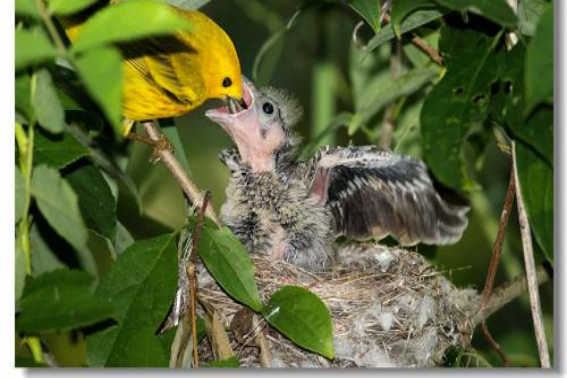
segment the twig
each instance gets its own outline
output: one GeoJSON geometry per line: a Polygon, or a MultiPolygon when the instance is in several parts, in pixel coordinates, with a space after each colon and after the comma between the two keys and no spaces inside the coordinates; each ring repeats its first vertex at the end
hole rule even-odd
{"type": "MultiPolygon", "coordinates": [[[[479,310],[475,315],[471,317],[471,322],[473,327],[477,327],[484,320],[488,318],[507,304],[521,295],[524,294],[527,288],[527,278],[523,274],[506,283],[501,285],[494,290],[483,312],[479,310]]],[[[546,270],[541,266],[535,270],[537,284],[542,284],[548,281],[550,277],[546,270]]]]}
{"type": "Polygon", "coordinates": [[[199,368],[198,350],[197,329],[196,299],[197,295],[196,263],[197,257],[197,252],[196,252],[200,239],[201,230],[203,226],[204,216],[207,206],[210,200],[210,191],[206,191],[204,197],[203,204],[199,212],[194,233],[192,247],[189,258],[189,263],[186,268],[187,275],[189,279],[190,301],[189,312],[191,320],[191,324],[193,347],[194,367],[199,368]]]}
{"type": "MultiPolygon", "coordinates": [[[[191,202],[197,206],[202,207],[204,198],[198,188],[189,177],[181,164],[171,150],[158,148],[154,152],[169,170],[191,202]]],[[[146,133],[156,144],[166,139],[161,132],[156,122],[152,121],[142,123],[146,133]]],[[[218,225],[220,225],[219,219],[211,206],[206,209],[206,215],[218,225]]]]}
{"type": "Polygon", "coordinates": [[[536,339],[541,365],[544,368],[551,368],[548,346],[545,335],[542,313],[537,281],[530,226],[527,217],[517,171],[517,163],[515,142],[512,143],[513,170],[515,178],[517,204],[520,227],[524,256],[528,289],[536,339]]]}
{"type": "MultiPolygon", "coordinates": [[[[500,261],[500,257],[510,213],[515,193],[515,178],[513,168],[511,171],[507,193],[500,220],[497,236],[493,246],[492,255],[487,276],[482,294],[480,309],[481,313],[483,312],[491,295],[494,282],[498,266],[500,261]]],[[[503,361],[504,366],[509,366],[509,359],[500,346],[491,335],[483,319],[480,325],[480,329],[483,335],[492,348],[498,353],[503,361]]]]}
{"type": "MultiPolygon", "coordinates": [[[[443,66],[444,64],[443,59],[437,50],[436,50],[425,41],[421,38],[415,35],[411,39],[411,43],[423,52],[430,57],[430,59],[439,65],[443,66]]],[[[386,24],[392,22],[389,14],[385,14],[383,18],[386,24]]]]}

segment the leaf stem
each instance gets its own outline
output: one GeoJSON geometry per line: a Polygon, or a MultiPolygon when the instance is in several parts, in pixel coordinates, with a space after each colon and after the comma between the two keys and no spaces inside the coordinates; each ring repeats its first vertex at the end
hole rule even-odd
{"type": "Polygon", "coordinates": [[[51,16],[45,5],[43,0],[36,0],[38,8],[44,24],[51,38],[55,44],[57,49],[61,55],[66,55],[66,49],[64,44],[51,18],[51,16]]]}
{"type": "Polygon", "coordinates": [[[31,251],[29,235],[30,223],[29,211],[31,204],[31,182],[33,162],[34,129],[34,125],[30,123],[27,134],[21,123],[16,123],[15,132],[20,158],[20,167],[24,180],[24,208],[23,215],[18,227],[18,241],[25,257],[25,269],[26,275],[31,274],[31,251]]]}

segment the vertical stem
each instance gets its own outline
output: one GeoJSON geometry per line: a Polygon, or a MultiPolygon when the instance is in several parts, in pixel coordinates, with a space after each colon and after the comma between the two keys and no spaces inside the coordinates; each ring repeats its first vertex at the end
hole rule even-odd
{"type": "Polygon", "coordinates": [[[513,172],[515,179],[517,204],[523,249],[528,289],[536,339],[541,365],[544,368],[551,368],[550,362],[549,351],[545,335],[537,278],[530,227],[525,209],[521,187],[518,177],[515,142],[512,142],[513,172]]]}

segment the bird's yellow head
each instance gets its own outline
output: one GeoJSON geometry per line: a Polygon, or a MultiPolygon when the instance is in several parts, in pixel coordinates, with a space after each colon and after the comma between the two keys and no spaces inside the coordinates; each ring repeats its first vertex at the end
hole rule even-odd
{"type": "Polygon", "coordinates": [[[197,24],[198,31],[196,31],[203,40],[201,41],[207,48],[203,48],[203,64],[206,68],[204,78],[207,94],[206,98],[216,98],[226,100],[230,97],[241,101],[243,94],[243,87],[239,59],[233,43],[224,30],[218,26],[215,22],[200,12],[195,12],[192,21],[197,24]]]}

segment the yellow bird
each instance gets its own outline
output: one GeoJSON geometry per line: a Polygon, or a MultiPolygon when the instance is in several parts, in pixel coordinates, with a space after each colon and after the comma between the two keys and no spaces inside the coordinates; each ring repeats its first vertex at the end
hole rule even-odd
{"type": "MultiPolygon", "coordinates": [[[[123,101],[124,135],[128,134],[134,122],[174,117],[184,114],[199,106],[208,99],[218,98],[228,101],[230,105],[235,106],[234,102],[243,107],[243,89],[239,59],[232,41],[221,27],[200,11],[189,11],[171,7],[192,23],[193,29],[189,32],[182,32],[169,36],[149,38],[120,45],[124,61],[125,80],[123,101]]],[[[80,33],[83,22],[73,23],[68,20],[60,20],[71,42],[77,38],[80,33]]]]}

